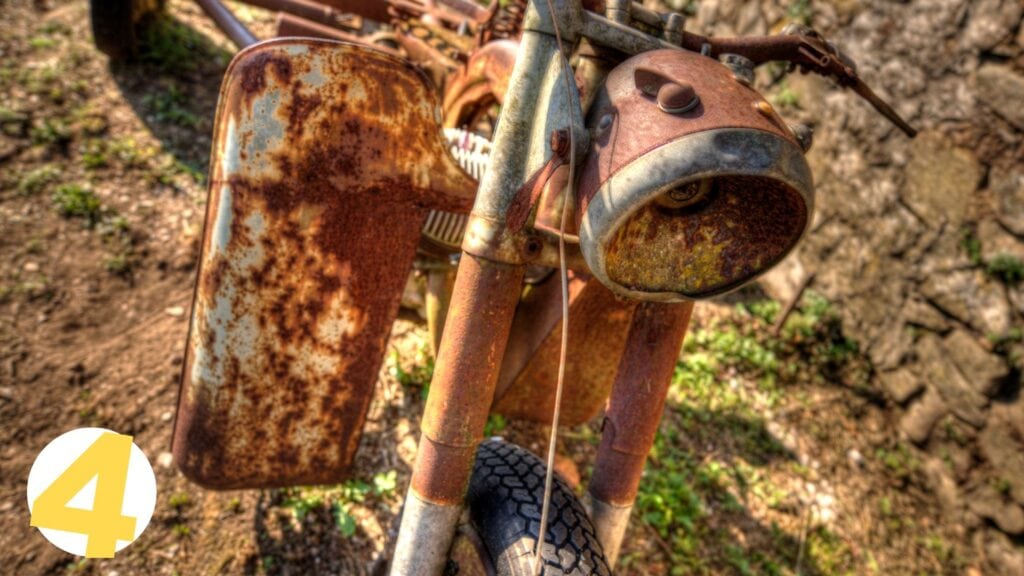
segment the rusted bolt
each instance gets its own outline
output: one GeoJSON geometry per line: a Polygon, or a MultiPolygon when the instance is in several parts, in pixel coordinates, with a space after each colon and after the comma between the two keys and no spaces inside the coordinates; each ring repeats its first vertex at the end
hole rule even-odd
{"type": "Polygon", "coordinates": [[[659,108],[664,112],[674,114],[681,114],[689,111],[693,109],[699,104],[700,100],[691,84],[685,82],[681,83],[669,82],[662,85],[657,94],[657,100],[659,108]]]}
{"type": "Polygon", "coordinates": [[[721,55],[720,60],[730,70],[737,81],[746,86],[752,86],[754,78],[753,62],[749,59],[738,54],[727,53],[721,55]]]}
{"type": "Polygon", "coordinates": [[[813,135],[814,131],[811,126],[804,124],[790,124],[790,128],[802,150],[806,153],[811,148],[813,141],[813,135]]]}
{"type": "Polygon", "coordinates": [[[528,256],[535,256],[539,254],[542,248],[541,242],[536,238],[530,238],[526,240],[524,248],[528,256]]]}
{"type": "Polygon", "coordinates": [[[614,22],[625,25],[629,25],[631,20],[631,10],[632,0],[609,0],[606,5],[605,12],[605,17],[614,22]]]}
{"type": "Polygon", "coordinates": [[[681,14],[677,12],[669,13],[664,27],[663,34],[666,41],[675,45],[680,45],[682,42],[683,32],[685,28],[685,17],[681,14]]]}

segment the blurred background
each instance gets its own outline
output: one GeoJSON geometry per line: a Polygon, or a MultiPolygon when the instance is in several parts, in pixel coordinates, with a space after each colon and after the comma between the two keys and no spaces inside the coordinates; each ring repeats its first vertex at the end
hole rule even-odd
{"type": "MultiPolygon", "coordinates": [[[[858,62],[861,76],[922,132],[910,141],[863,103],[822,79],[763,66],[756,81],[783,116],[816,128],[810,157],[819,194],[814,223],[800,249],[754,287],[697,307],[620,560],[622,574],[1024,574],[1024,399],[1020,398],[1024,345],[1024,6],[1020,0],[692,0],[667,3],[689,15],[688,30],[721,35],[772,33],[791,21],[813,25],[858,62]]],[[[187,482],[173,466],[169,446],[206,193],[206,167],[218,87],[234,48],[191,1],[168,0],[168,15],[150,28],[137,63],[113,66],[93,46],[85,0],[0,0],[0,423],[0,574],[375,574],[383,568],[418,438],[418,424],[433,363],[427,328],[415,319],[397,321],[352,479],[339,486],[211,493],[187,482]],[[37,451],[62,431],[96,425],[133,435],[157,469],[158,506],[148,531],[114,560],[85,560],[62,554],[29,527],[24,482],[37,451]]],[[[571,482],[585,484],[599,435],[597,422],[561,431],[559,469],[571,482]]],[[[544,451],[546,430],[492,416],[487,431],[544,451]]],[[[228,2],[258,36],[272,35],[274,14],[228,2]]]]}

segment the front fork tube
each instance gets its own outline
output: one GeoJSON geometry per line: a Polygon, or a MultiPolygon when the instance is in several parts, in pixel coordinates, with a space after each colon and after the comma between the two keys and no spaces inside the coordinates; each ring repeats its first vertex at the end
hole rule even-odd
{"type": "Polygon", "coordinates": [[[481,440],[491,405],[514,314],[521,293],[523,266],[501,264],[465,253],[461,258],[422,422],[422,433],[403,514],[391,570],[393,576],[441,574],[454,536],[473,467],[477,445],[481,440]]]}
{"type": "Polygon", "coordinates": [[[679,304],[644,303],[637,308],[612,390],[602,428],[602,436],[588,493],[593,524],[610,565],[614,567],[637,493],[647,456],[653,445],[669,387],[693,308],[693,301],[679,304]]]}

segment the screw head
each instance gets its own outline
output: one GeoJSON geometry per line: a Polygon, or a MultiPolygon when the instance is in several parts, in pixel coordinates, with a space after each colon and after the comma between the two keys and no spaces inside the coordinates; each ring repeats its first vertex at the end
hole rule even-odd
{"type": "Polygon", "coordinates": [[[657,102],[660,109],[666,113],[679,114],[687,112],[693,109],[699,104],[700,100],[691,84],[683,82],[678,83],[674,82],[667,82],[660,87],[657,94],[657,102]]]}

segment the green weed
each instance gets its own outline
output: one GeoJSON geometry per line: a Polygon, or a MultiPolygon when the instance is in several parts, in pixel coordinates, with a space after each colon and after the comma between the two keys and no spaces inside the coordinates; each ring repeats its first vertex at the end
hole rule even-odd
{"type": "Polygon", "coordinates": [[[168,502],[171,507],[177,510],[187,507],[190,503],[190,499],[187,493],[179,492],[174,494],[169,498],[168,502]]]}
{"type": "Polygon", "coordinates": [[[172,84],[163,91],[146,95],[142,101],[152,112],[157,121],[187,128],[197,128],[200,122],[199,117],[186,108],[187,97],[176,85],[172,84]]]}
{"type": "Polygon", "coordinates": [[[791,21],[808,26],[812,23],[813,9],[811,5],[811,0],[795,0],[789,4],[786,12],[787,16],[791,21]]]}
{"type": "Polygon", "coordinates": [[[397,486],[397,472],[393,470],[376,474],[369,483],[359,480],[350,480],[337,486],[294,488],[285,490],[281,505],[291,510],[296,521],[301,522],[314,511],[321,510],[329,511],[334,520],[337,529],[346,537],[353,536],[357,527],[355,520],[350,513],[352,504],[362,503],[369,497],[386,499],[394,497],[397,486]]]}
{"type": "Polygon", "coordinates": [[[31,127],[29,133],[30,138],[33,144],[37,145],[52,146],[63,146],[70,142],[72,138],[72,132],[69,126],[63,118],[47,118],[31,127]]]}
{"type": "Polygon", "coordinates": [[[987,262],[986,267],[986,273],[990,276],[1009,286],[1015,286],[1024,280],[1024,263],[1018,258],[1010,254],[1000,253],[987,262]]]}
{"type": "Polygon", "coordinates": [[[37,50],[49,49],[56,46],[56,42],[53,38],[46,36],[35,36],[29,40],[30,47],[37,50]]]}
{"type": "Polygon", "coordinates": [[[22,177],[17,186],[17,191],[20,196],[33,196],[45,190],[48,186],[59,178],[60,174],[60,170],[56,165],[50,164],[46,164],[30,171],[22,177]]]}
{"type": "Polygon", "coordinates": [[[57,210],[62,216],[69,218],[80,218],[86,220],[89,227],[93,227],[100,222],[104,215],[104,208],[98,197],[91,191],[76,184],[65,184],[58,187],[53,196],[53,200],[57,210]]]}
{"type": "Polygon", "coordinates": [[[141,43],[142,49],[140,56],[141,62],[145,65],[154,67],[165,73],[179,74],[198,70],[203,62],[215,61],[220,65],[225,65],[231,57],[230,53],[214,45],[204,36],[190,27],[170,17],[165,16],[156,20],[146,27],[141,43]]]}
{"type": "Polygon", "coordinates": [[[488,417],[484,430],[484,437],[492,437],[500,434],[507,428],[507,421],[505,417],[500,414],[492,413],[488,417]]]}
{"type": "Polygon", "coordinates": [[[800,108],[800,99],[798,93],[786,84],[785,84],[775,96],[774,100],[777,106],[784,108],[800,108]]]}

